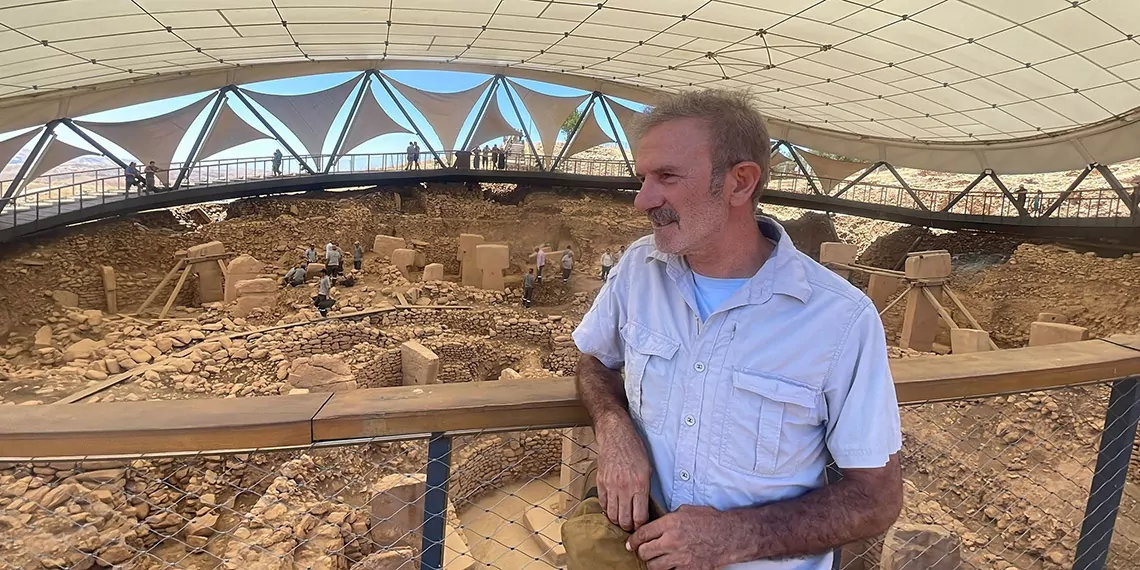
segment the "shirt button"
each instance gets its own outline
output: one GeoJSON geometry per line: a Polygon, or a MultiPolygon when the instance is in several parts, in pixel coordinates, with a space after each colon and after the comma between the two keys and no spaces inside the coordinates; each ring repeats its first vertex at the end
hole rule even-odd
{"type": "Polygon", "coordinates": [[[694,370],[697,372],[704,372],[705,370],[705,364],[701,362],[696,362],[694,365],[694,370]]]}
{"type": "Polygon", "coordinates": [[[690,475],[688,471],[684,470],[680,470],[680,477],[683,481],[687,481],[690,479],[690,475]]]}
{"type": "Polygon", "coordinates": [[[689,426],[693,426],[695,423],[695,418],[691,415],[687,415],[684,420],[686,425],[689,426]]]}

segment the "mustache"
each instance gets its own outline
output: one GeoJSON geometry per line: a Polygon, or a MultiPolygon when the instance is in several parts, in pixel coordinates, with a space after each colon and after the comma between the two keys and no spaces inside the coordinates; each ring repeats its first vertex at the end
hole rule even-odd
{"type": "Polygon", "coordinates": [[[646,213],[651,222],[656,225],[665,225],[674,222],[679,222],[679,217],[675,210],[664,206],[652,209],[646,213]]]}

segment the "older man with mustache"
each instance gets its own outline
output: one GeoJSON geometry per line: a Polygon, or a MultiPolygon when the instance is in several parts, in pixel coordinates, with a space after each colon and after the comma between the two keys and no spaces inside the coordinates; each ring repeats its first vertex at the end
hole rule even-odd
{"type": "Polygon", "coordinates": [[[636,170],[643,184],[634,204],[651,220],[654,234],[632,243],[573,336],[582,354],[578,369],[579,395],[591,414],[598,441],[598,496],[609,519],[632,533],[628,546],[652,569],[828,570],[832,565],[832,548],[885,532],[901,509],[900,422],[881,320],[867,296],[798,251],[777,222],[754,214],[769,175],[770,141],[762,118],[743,93],[696,90],[665,99],[642,120],[636,170]],[[650,496],[669,513],[647,524],[650,496]],[[824,469],[833,460],[843,479],[828,485],[824,469]]]}

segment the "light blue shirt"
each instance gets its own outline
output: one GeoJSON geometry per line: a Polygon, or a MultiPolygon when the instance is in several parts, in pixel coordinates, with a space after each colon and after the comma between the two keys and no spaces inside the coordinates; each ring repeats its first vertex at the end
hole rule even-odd
{"type": "Polygon", "coordinates": [[[748,282],[748,278],[738,279],[714,278],[706,277],[695,272],[692,272],[695,288],[695,298],[699,314],[702,321],[707,321],[710,315],[718,308],[742,286],[748,282]]]}
{"type": "MultiPolygon", "coordinates": [[[[653,496],[670,511],[684,504],[709,506],[723,510],[793,499],[826,484],[825,466],[832,457],[840,468],[880,468],[901,448],[900,420],[882,324],[870,299],[846,281],[796,250],[782,227],[768,218],[758,219],[763,234],[777,245],[761,269],[714,310],[707,320],[701,320],[693,274],[683,257],[657,252],[652,235],[634,242],[573,335],[578,348],[613,369],[624,368],[625,390],[632,419],[646,441],[654,471],[653,496]]],[[[830,554],[783,561],[757,561],[730,566],[735,570],[830,570],[830,554]]]]}

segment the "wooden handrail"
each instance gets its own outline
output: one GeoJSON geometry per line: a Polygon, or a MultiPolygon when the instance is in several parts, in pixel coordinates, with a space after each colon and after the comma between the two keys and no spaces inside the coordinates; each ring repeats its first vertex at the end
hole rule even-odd
{"type": "MultiPolygon", "coordinates": [[[[588,424],[589,418],[577,398],[574,382],[568,378],[535,379],[370,389],[339,393],[211,400],[153,401],[0,408],[0,459],[172,453],[296,446],[355,438],[408,436],[442,431],[539,429],[588,424]]],[[[1119,336],[1108,339],[971,354],[891,360],[891,367],[900,404],[964,399],[1061,387],[1140,375],[1140,336],[1119,336]]]]}

